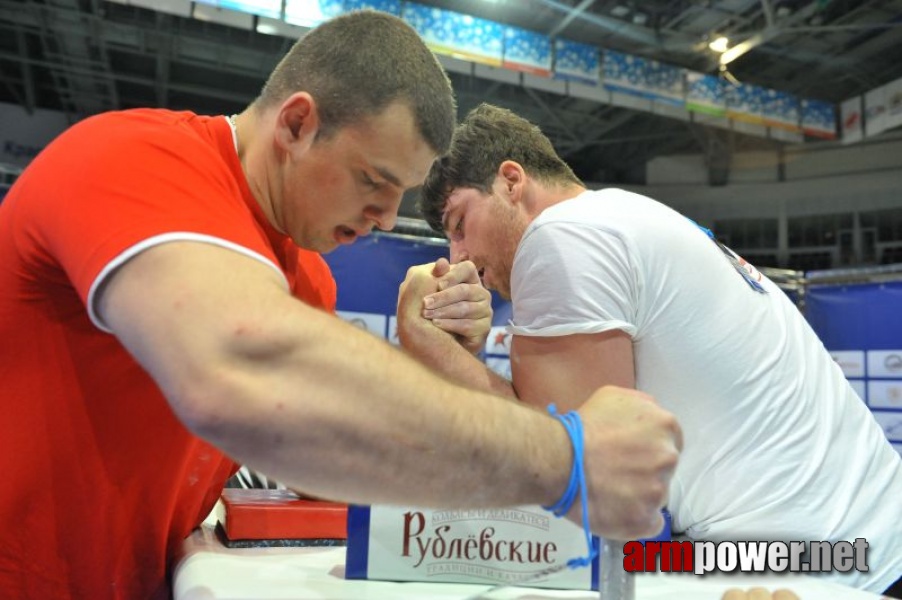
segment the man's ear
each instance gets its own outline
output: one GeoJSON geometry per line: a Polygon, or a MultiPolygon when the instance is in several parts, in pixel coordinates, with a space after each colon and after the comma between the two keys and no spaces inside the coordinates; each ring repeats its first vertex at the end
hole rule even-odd
{"type": "Polygon", "coordinates": [[[521,201],[524,189],[526,179],[526,175],[522,166],[514,160],[505,160],[500,165],[497,173],[499,180],[502,185],[508,199],[513,203],[517,203],[521,201]]]}
{"type": "Polygon", "coordinates": [[[308,150],[313,143],[320,126],[317,103],[308,92],[296,92],[288,97],[280,106],[275,125],[275,142],[279,149],[293,159],[297,159],[308,150]]]}

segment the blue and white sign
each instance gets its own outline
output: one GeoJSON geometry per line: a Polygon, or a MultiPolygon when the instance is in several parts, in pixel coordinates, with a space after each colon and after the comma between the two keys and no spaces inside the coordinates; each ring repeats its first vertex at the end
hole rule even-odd
{"type": "Polygon", "coordinates": [[[902,321],[898,317],[898,309],[902,304],[902,280],[877,283],[822,285],[810,286],[806,294],[806,319],[827,348],[835,348],[830,353],[843,370],[856,392],[863,398],[891,441],[902,442],[902,347],[898,344],[902,338],[902,321]]]}
{"type": "Polygon", "coordinates": [[[503,54],[503,67],[528,72],[538,75],[548,76],[551,72],[552,61],[551,42],[548,36],[516,27],[508,26],[505,31],[503,54]]]}
{"type": "Polygon", "coordinates": [[[891,409],[898,409],[902,410],[902,380],[872,380],[868,382],[868,403],[872,408],[891,409]]]}
{"type": "Polygon", "coordinates": [[[726,111],[726,94],[723,80],[715,76],[689,71],[686,75],[686,106],[688,110],[720,116],[724,115],[726,111]]]}
{"type": "Polygon", "coordinates": [[[500,326],[496,325],[491,327],[489,335],[486,344],[486,354],[492,355],[509,356],[512,334],[508,332],[507,327],[502,325],[500,326]]]}
{"type": "Polygon", "coordinates": [[[554,77],[577,81],[594,86],[599,83],[600,70],[599,51],[597,47],[561,39],[556,39],[554,47],[554,77]]]}
{"type": "Polygon", "coordinates": [[[763,122],[765,105],[767,101],[768,90],[760,87],[748,84],[735,84],[725,83],[727,115],[742,121],[759,123],[763,122]]]}
{"type": "Polygon", "coordinates": [[[803,132],[808,135],[826,139],[835,139],[837,135],[836,118],[836,108],[832,103],[816,100],[811,100],[803,99],[801,106],[801,120],[803,132]]]}
{"type": "Polygon", "coordinates": [[[869,378],[893,378],[902,379],[902,349],[895,349],[891,350],[872,350],[867,352],[867,369],[869,378]]]}
{"type": "Polygon", "coordinates": [[[382,314],[350,311],[336,311],[336,315],[343,320],[382,339],[386,338],[386,334],[387,316],[382,314]]]}
{"type": "Polygon", "coordinates": [[[435,52],[494,65],[500,67],[502,60],[502,45],[504,30],[501,24],[472,16],[408,2],[403,5],[402,16],[420,35],[435,52]]]}
{"type": "Polygon", "coordinates": [[[764,114],[765,120],[768,125],[792,131],[800,131],[800,117],[801,107],[798,98],[789,93],[770,89],[765,89],[765,96],[764,114]]]}
{"type": "Polygon", "coordinates": [[[400,0],[344,0],[344,5],[345,11],[349,12],[355,10],[371,9],[399,16],[401,15],[401,4],[400,0]]]}
{"type": "Polygon", "coordinates": [[[652,60],[647,62],[646,71],[646,82],[650,93],[655,101],[680,106],[684,105],[686,96],[684,84],[685,69],[652,60]]]}
{"type": "Polygon", "coordinates": [[[861,379],[853,379],[848,381],[849,383],[856,394],[863,402],[867,402],[867,390],[866,381],[861,379]]]}
{"type": "Polygon", "coordinates": [[[611,91],[627,93],[647,98],[651,97],[646,74],[648,66],[648,61],[641,57],[609,50],[604,50],[602,59],[603,85],[611,91]]]}
{"type": "Polygon", "coordinates": [[[312,28],[331,18],[338,16],[344,12],[344,0],[285,0],[285,21],[289,24],[312,28]]]}
{"type": "Polygon", "coordinates": [[[884,431],[888,439],[892,442],[902,442],[902,411],[895,411],[895,412],[879,410],[874,410],[873,414],[878,423],[884,431]]]}
{"type": "Polygon", "coordinates": [[[830,351],[830,354],[833,359],[842,370],[845,378],[862,378],[866,376],[865,367],[865,352],[862,350],[849,350],[847,351],[830,351]]]}
{"type": "Polygon", "coordinates": [[[281,18],[281,12],[282,4],[281,0],[197,0],[198,2],[218,7],[261,16],[277,19],[281,18]]]}

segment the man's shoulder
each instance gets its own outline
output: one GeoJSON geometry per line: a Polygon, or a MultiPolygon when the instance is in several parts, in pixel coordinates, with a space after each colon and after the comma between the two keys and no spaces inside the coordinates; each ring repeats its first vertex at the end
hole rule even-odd
{"type": "Polygon", "coordinates": [[[572,227],[599,228],[606,230],[616,229],[622,224],[640,222],[648,217],[649,210],[655,212],[656,201],[638,194],[617,188],[608,188],[600,190],[588,190],[574,197],[548,207],[533,221],[531,229],[546,229],[549,234],[551,230],[568,229],[572,227]]]}
{"type": "Polygon", "coordinates": [[[211,118],[189,111],[180,111],[158,108],[133,108],[103,112],[86,118],[81,123],[99,126],[106,126],[128,122],[138,124],[149,124],[169,125],[181,122],[188,122],[194,119],[207,119],[211,118]]]}
{"type": "Polygon", "coordinates": [[[169,136],[182,137],[186,135],[193,136],[200,132],[213,117],[204,116],[188,111],[174,111],[166,109],[139,108],[101,113],[87,118],[71,127],[71,132],[75,134],[101,136],[111,138],[132,138],[138,141],[142,140],[153,141],[158,138],[169,136]]]}
{"type": "Polygon", "coordinates": [[[53,150],[58,169],[60,157],[65,164],[62,168],[80,170],[86,173],[100,172],[105,179],[117,179],[116,174],[132,177],[152,175],[190,163],[207,172],[215,164],[223,163],[222,159],[231,143],[225,119],[220,116],[221,124],[214,123],[217,117],[201,116],[192,112],[142,108],[102,113],[79,122],[63,135],[53,150]],[[82,151],[85,147],[92,148],[89,156],[82,151]]]}

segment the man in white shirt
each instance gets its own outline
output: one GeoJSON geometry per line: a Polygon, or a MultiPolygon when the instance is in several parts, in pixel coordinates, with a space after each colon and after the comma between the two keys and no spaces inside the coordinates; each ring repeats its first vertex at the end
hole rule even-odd
{"type": "Polygon", "coordinates": [[[674,531],[705,540],[868,541],[869,570],[828,574],[836,582],[876,592],[887,590],[902,574],[902,522],[897,498],[902,497],[902,461],[800,313],[773,283],[690,220],[650,198],[617,189],[589,191],[557,155],[547,138],[534,126],[506,110],[482,104],[456,130],[451,152],[435,163],[423,189],[422,209],[429,223],[449,236],[452,262],[410,270],[399,300],[399,333],[403,344],[426,362],[471,385],[500,392],[541,408],[554,401],[562,412],[578,407],[598,386],[609,384],[647,391],[678,418],[685,434],[685,447],[668,493],[674,531]],[[479,281],[513,301],[511,360],[512,383],[500,378],[452,342],[478,343],[459,317],[477,305],[479,281]]]}

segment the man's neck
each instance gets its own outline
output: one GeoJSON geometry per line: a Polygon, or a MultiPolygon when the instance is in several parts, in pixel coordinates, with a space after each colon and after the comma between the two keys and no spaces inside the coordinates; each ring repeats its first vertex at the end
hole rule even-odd
{"type": "Polygon", "coordinates": [[[271,157],[267,155],[268,147],[260,142],[260,138],[267,131],[266,114],[252,106],[235,117],[234,122],[237,130],[239,159],[251,192],[269,223],[277,230],[284,234],[276,219],[275,211],[278,189],[273,183],[278,183],[277,170],[271,157]]]}
{"type": "Polygon", "coordinates": [[[579,184],[565,183],[566,184],[546,185],[542,185],[542,191],[540,205],[541,211],[549,207],[564,201],[572,199],[586,191],[587,188],[579,184]]]}

